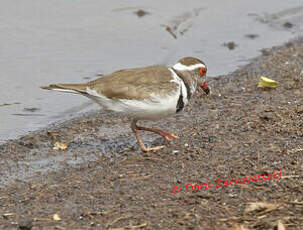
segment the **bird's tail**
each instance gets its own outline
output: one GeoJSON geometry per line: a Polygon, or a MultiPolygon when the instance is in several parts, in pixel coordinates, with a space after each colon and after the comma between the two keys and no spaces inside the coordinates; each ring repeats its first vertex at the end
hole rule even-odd
{"type": "Polygon", "coordinates": [[[76,93],[85,94],[86,92],[86,84],[52,84],[48,86],[44,86],[40,87],[43,89],[50,90],[60,91],[63,92],[76,93]]]}

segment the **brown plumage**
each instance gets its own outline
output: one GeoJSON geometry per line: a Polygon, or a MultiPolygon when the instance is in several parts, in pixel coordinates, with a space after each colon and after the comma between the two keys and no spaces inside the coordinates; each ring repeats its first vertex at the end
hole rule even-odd
{"type": "Polygon", "coordinates": [[[152,93],[162,95],[168,94],[172,92],[176,87],[176,83],[172,82],[173,78],[171,72],[167,67],[163,66],[150,66],[150,67],[121,70],[112,73],[104,76],[98,79],[86,83],[80,84],[54,84],[41,88],[50,90],[55,89],[62,89],[73,90],[79,93],[86,94],[86,89],[87,87],[108,98],[113,100],[122,99],[132,99],[139,100],[150,99],[152,93]]]}

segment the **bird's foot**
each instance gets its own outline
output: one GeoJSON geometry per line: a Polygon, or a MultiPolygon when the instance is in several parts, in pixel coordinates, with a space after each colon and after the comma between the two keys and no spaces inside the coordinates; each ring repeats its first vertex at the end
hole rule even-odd
{"type": "Polygon", "coordinates": [[[155,131],[155,133],[157,133],[163,137],[167,142],[170,142],[171,141],[171,137],[173,139],[179,139],[179,137],[175,135],[165,131],[159,130],[155,131]]]}
{"type": "Polygon", "coordinates": [[[172,138],[173,139],[179,139],[179,137],[166,131],[165,131],[158,129],[151,128],[145,127],[136,126],[137,129],[139,130],[143,130],[156,133],[163,137],[167,142],[170,142],[172,138]]]}
{"type": "Polygon", "coordinates": [[[138,130],[143,130],[156,133],[162,136],[165,140],[169,142],[172,139],[178,139],[179,137],[170,133],[166,131],[145,127],[141,127],[136,125],[137,120],[133,120],[131,124],[131,128],[134,134],[135,135],[139,145],[140,146],[142,151],[146,152],[153,151],[157,151],[162,149],[166,146],[158,146],[147,148],[144,144],[141,137],[139,135],[137,131],[138,130]]]}

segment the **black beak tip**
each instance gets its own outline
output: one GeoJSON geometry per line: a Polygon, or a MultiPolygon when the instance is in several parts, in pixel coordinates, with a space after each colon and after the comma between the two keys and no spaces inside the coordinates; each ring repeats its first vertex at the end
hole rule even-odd
{"type": "Polygon", "coordinates": [[[209,96],[210,90],[209,88],[208,88],[204,89],[203,89],[207,96],[208,94],[209,96]]]}

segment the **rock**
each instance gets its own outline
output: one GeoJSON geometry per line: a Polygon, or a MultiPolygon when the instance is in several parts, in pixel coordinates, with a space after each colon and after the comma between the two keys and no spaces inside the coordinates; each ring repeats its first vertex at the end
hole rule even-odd
{"type": "Polygon", "coordinates": [[[237,47],[236,43],[232,42],[227,42],[229,43],[224,43],[223,46],[227,47],[231,50],[235,49],[236,45],[237,47]]]}
{"type": "Polygon", "coordinates": [[[296,112],[300,114],[303,113],[303,105],[301,105],[296,108],[296,112]]]}
{"type": "Polygon", "coordinates": [[[21,221],[18,227],[19,230],[31,230],[33,226],[32,223],[32,221],[30,220],[24,220],[26,221],[21,221]]]}

